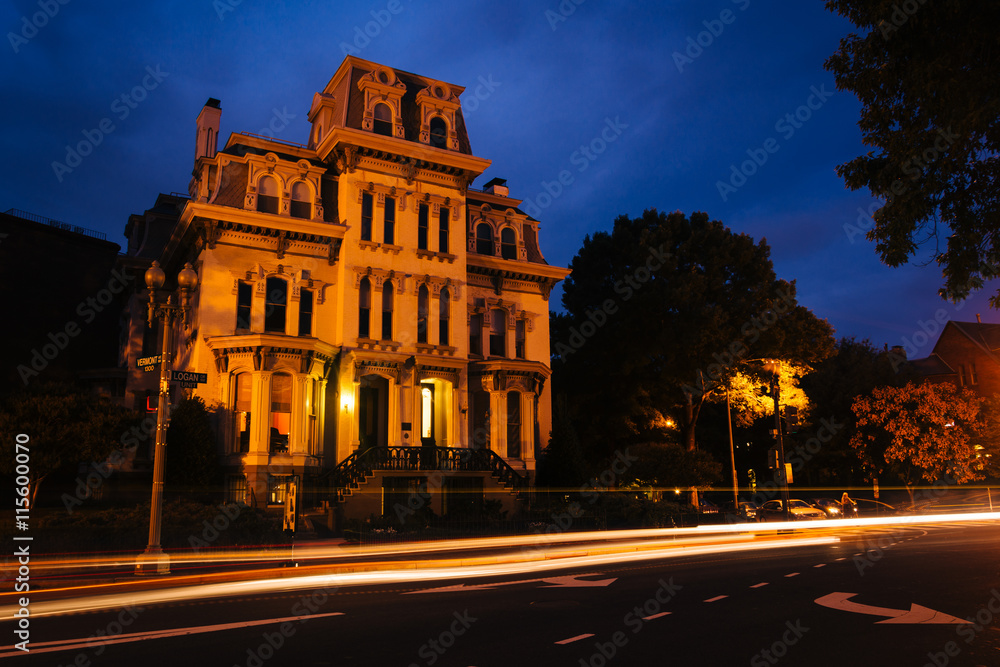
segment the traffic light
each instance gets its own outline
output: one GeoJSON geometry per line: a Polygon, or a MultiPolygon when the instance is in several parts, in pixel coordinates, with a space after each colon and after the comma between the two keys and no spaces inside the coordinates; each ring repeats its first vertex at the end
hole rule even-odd
{"type": "Polygon", "coordinates": [[[797,432],[799,424],[798,413],[797,407],[793,406],[785,406],[785,418],[787,430],[788,433],[793,433],[797,432]]]}

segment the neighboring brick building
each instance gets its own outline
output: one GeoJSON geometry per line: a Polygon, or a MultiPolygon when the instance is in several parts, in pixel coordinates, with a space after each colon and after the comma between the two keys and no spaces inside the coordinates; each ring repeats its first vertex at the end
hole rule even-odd
{"type": "Polygon", "coordinates": [[[979,322],[964,322],[948,321],[943,329],[931,355],[922,359],[911,360],[912,366],[930,382],[950,382],[960,387],[967,387],[982,397],[988,397],[1000,392],[1000,324],[986,324],[979,322]]]}
{"type": "MultiPolygon", "coordinates": [[[[207,374],[209,380],[193,391],[220,410],[220,452],[229,471],[229,498],[281,504],[292,475],[300,476],[319,493],[305,501],[333,499],[348,517],[387,513],[415,498],[438,514],[467,509],[492,495],[513,507],[511,490],[532,482],[537,452],[546,444],[550,430],[549,293],[569,270],[548,265],[538,249],[538,221],[525,214],[499,178],[477,191],[468,187],[491,163],[472,154],[459,98],[464,88],[348,56],[313,102],[308,117],[312,127],[307,145],[235,132],[218,151],[221,107],[211,99],[198,115],[194,171],[187,199],[161,195],[153,209],[128,221],[129,260],[137,270],[158,259],[171,283],[185,262],[191,262],[200,277],[190,324],[176,327],[175,369],[207,374]]],[[[145,334],[146,290],[134,294],[128,347],[129,388],[137,406],[157,387],[156,374],[136,370],[135,359],[157,353],[155,337],[145,334]]]]}

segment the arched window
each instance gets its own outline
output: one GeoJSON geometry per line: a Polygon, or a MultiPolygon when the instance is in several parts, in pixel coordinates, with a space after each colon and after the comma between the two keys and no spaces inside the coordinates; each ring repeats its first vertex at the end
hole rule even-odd
{"type": "Polygon", "coordinates": [[[298,218],[311,219],[311,192],[308,185],[303,181],[296,181],[292,186],[291,191],[290,216],[298,218]]]}
{"type": "Polygon", "coordinates": [[[394,296],[392,282],[386,281],[383,286],[382,297],[382,308],[381,339],[390,341],[394,338],[392,336],[394,296]]]}
{"type": "Polygon", "coordinates": [[[428,343],[428,325],[429,293],[426,285],[421,285],[418,291],[418,302],[417,343],[428,343]]]}
{"type": "Polygon", "coordinates": [[[291,417],[292,385],[292,379],[290,375],[282,373],[277,373],[272,376],[271,399],[270,440],[270,453],[287,453],[289,446],[289,437],[291,417]]]}
{"type": "Polygon", "coordinates": [[[286,333],[287,287],[287,283],[284,279],[271,277],[266,280],[265,317],[265,332],[286,333]]]}
{"type": "Polygon", "coordinates": [[[429,126],[430,134],[430,146],[438,148],[447,148],[447,140],[448,130],[447,123],[441,118],[436,116],[430,120],[429,126]]]}
{"type": "Polygon", "coordinates": [[[450,343],[450,293],[448,288],[444,288],[440,291],[439,314],[439,344],[447,347],[450,343]]]}
{"type": "Polygon", "coordinates": [[[379,103],[375,106],[373,112],[373,131],[377,134],[385,136],[392,136],[393,125],[392,118],[392,111],[388,105],[379,103]]]}
{"type": "Polygon", "coordinates": [[[359,305],[358,334],[359,338],[370,338],[370,318],[371,296],[371,287],[369,279],[366,277],[360,281],[359,298],[359,305]]]}
{"type": "Polygon", "coordinates": [[[514,231],[511,227],[506,227],[501,232],[501,254],[502,258],[512,260],[517,259],[517,253],[516,236],[514,231]]]}
{"type": "Polygon", "coordinates": [[[489,348],[490,356],[506,357],[506,315],[505,311],[498,309],[492,309],[490,315],[490,322],[491,326],[489,348]]]}
{"type": "Polygon", "coordinates": [[[244,453],[249,452],[249,448],[251,421],[251,384],[252,378],[250,373],[238,373],[235,378],[235,390],[233,394],[233,414],[235,418],[234,431],[236,441],[234,446],[235,450],[244,453]]]}
{"type": "Polygon", "coordinates": [[[493,255],[494,251],[493,234],[492,227],[486,223],[480,223],[476,228],[476,253],[486,255],[493,255]]]}
{"type": "Polygon", "coordinates": [[[279,190],[277,182],[272,176],[266,175],[260,179],[258,184],[257,211],[268,213],[277,214],[279,210],[279,190]]]}

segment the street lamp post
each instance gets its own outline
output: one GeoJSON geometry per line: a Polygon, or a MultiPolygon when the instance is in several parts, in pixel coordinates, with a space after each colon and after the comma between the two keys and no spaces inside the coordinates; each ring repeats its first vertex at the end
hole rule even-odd
{"type": "Polygon", "coordinates": [[[162,320],[163,326],[156,434],[154,452],[154,463],[148,544],[145,552],[138,557],[136,564],[136,574],[169,574],[169,556],[163,552],[160,543],[162,501],[166,450],[167,411],[172,367],[172,335],[174,323],[179,316],[186,325],[190,309],[190,295],[197,288],[198,277],[191,264],[187,262],[176,278],[181,302],[175,305],[173,293],[168,295],[165,303],[157,302],[157,292],[165,284],[165,274],[157,261],[153,261],[151,267],[145,272],[145,280],[149,293],[147,326],[152,327],[157,319],[162,320]]]}
{"type": "Polygon", "coordinates": [[[783,516],[784,521],[789,521],[789,493],[785,462],[785,455],[782,435],[780,405],[780,363],[776,361],[769,361],[764,366],[764,370],[771,374],[770,383],[770,388],[774,406],[775,428],[778,453],[778,473],[781,485],[783,516]]]}

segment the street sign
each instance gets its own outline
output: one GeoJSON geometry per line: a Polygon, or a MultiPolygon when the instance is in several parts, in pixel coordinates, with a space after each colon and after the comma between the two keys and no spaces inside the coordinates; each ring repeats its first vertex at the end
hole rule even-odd
{"type": "Polygon", "coordinates": [[[198,373],[173,370],[171,373],[171,380],[186,383],[199,384],[207,382],[207,373],[198,373]]]}
{"type": "Polygon", "coordinates": [[[136,367],[148,372],[153,371],[162,361],[162,355],[139,358],[136,361],[136,367]]]}

